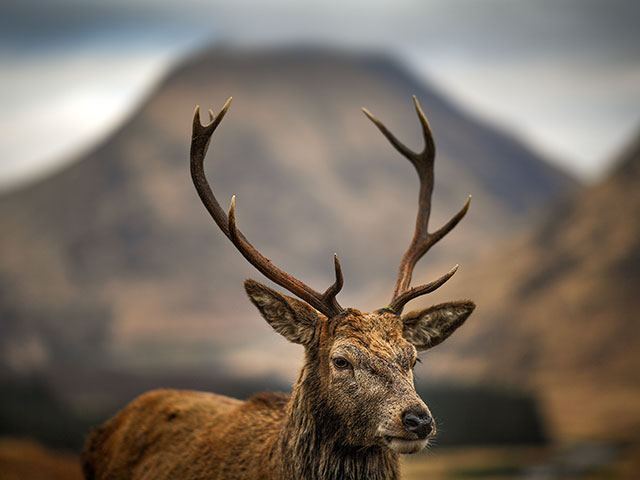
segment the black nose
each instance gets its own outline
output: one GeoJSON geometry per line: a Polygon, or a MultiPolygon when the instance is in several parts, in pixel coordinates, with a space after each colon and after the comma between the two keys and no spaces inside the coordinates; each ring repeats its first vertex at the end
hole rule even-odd
{"type": "Polygon", "coordinates": [[[420,438],[425,438],[433,431],[433,420],[428,411],[421,408],[415,408],[413,409],[409,409],[404,412],[402,416],[402,421],[405,428],[408,432],[415,434],[420,438]]]}

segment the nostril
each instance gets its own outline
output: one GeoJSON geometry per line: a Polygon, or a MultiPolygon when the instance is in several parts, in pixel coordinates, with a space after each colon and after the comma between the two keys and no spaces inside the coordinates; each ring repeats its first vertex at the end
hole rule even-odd
{"type": "Polygon", "coordinates": [[[402,416],[403,425],[408,432],[415,434],[420,438],[426,437],[433,429],[433,420],[430,414],[425,410],[419,409],[411,409],[405,411],[402,416]]]}
{"type": "Polygon", "coordinates": [[[418,416],[412,413],[406,413],[403,417],[403,422],[404,426],[411,430],[416,428],[421,424],[420,419],[418,416]]]}
{"type": "Polygon", "coordinates": [[[424,420],[425,423],[428,428],[429,433],[432,430],[435,423],[433,419],[430,415],[427,414],[424,420]]]}

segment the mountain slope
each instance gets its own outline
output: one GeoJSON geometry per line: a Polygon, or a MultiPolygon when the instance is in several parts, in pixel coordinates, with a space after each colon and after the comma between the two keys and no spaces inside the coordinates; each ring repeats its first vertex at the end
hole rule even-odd
{"type": "MultiPolygon", "coordinates": [[[[430,257],[429,276],[477,253],[516,228],[549,199],[574,187],[574,181],[512,139],[464,115],[434,91],[418,83],[389,58],[320,51],[239,51],[213,50],[192,58],[170,75],[132,118],[100,146],[65,170],[40,183],[0,199],[1,240],[0,245],[0,316],[3,330],[2,365],[13,370],[36,369],[51,363],[75,367],[114,363],[121,366],[199,364],[233,356],[235,368],[258,364],[248,351],[273,339],[243,296],[241,279],[250,276],[259,278],[217,229],[196,197],[188,173],[188,153],[193,106],[218,110],[230,94],[236,99],[213,139],[206,168],[222,205],[236,193],[239,228],[275,263],[320,290],[331,283],[331,252],[339,252],[347,284],[340,302],[369,310],[383,305],[390,295],[399,258],[409,242],[415,218],[417,183],[412,167],[392,149],[359,110],[364,104],[411,146],[418,149],[422,141],[409,95],[417,94],[432,123],[438,151],[433,225],[439,224],[459,209],[469,193],[474,196],[471,214],[430,257]]],[[[426,277],[418,268],[416,279],[426,277]]],[[[274,358],[265,363],[274,368],[274,358]]]]}
{"type": "Polygon", "coordinates": [[[502,248],[476,266],[452,289],[477,301],[478,308],[469,324],[457,334],[456,340],[430,356],[430,371],[446,376],[461,374],[503,380],[531,386],[542,399],[556,431],[563,436],[633,438],[640,430],[640,358],[636,350],[640,347],[639,297],[640,270],[640,135],[620,158],[617,169],[603,182],[588,188],[575,198],[558,206],[541,226],[502,248]]]}

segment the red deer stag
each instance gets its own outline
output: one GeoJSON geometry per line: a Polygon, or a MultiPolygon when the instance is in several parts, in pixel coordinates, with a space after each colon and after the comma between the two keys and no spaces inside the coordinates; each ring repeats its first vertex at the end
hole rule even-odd
{"type": "Polygon", "coordinates": [[[413,164],[420,177],[419,207],[414,237],[400,264],[397,281],[390,304],[370,314],[339,306],[336,296],[344,283],[339,260],[334,256],[335,282],[321,293],[276,267],[248,242],[236,226],[234,198],[227,216],[220,206],[205,177],[203,163],[212,135],[227,112],[231,98],[216,117],[210,110],[210,123],[202,126],[198,106],[195,111],[191,149],[191,173],[198,195],[218,226],[242,254],[262,274],[300,299],[289,297],[250,279],[245,281],[246,292],[268,323],[289,341],[305,346],[305,361],[291,395],[261,392],[245,402],[214,394],[189,391],[161,390],[145,393],[89,436],[83,456],[85,479],[311,479],[398,479],[398,455],[421,451],[437,429],[429,410],[415,391],[413,377],[417,354],[442,342],[465,321],[475,307],[471,301],[450,302],[402,315],[404,304],[443,285],[455,272],[457,267],[431,283],[410,288],[414,264],[465,216],[471,197],[451,220],[435,232],[427,231],[431,205],[435,148],[427,118],[413,97],[426,145],[419,154],[406,147],[372,114],[362,109],[392,145],[413,164]]]}

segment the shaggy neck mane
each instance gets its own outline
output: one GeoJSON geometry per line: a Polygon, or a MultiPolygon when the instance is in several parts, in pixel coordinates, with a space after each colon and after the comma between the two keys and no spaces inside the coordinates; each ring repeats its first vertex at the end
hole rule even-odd
{"type": "Polygon", "coordinates": [[[322,397],[318,395],[315,375],[305,375],[306,366],[302,372],[292,394],[290,403],[287,407],[287,414],[278,441],[282,462],[281,478],[317,480],[335,479],[354,480],[360,479],[381,480],[395,480],[399,479],[398,466],[398,455],[383,447],[376,446],[364,447],[347,446],[341,443],[341,426],[339,420],[332,415],[329,408],[321,402],[322,397]]]}

